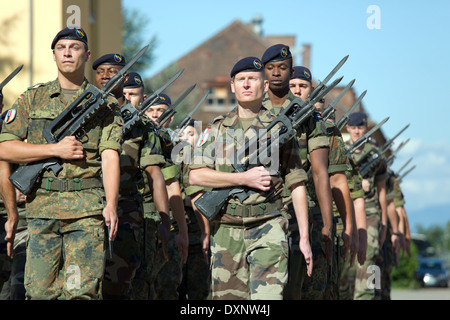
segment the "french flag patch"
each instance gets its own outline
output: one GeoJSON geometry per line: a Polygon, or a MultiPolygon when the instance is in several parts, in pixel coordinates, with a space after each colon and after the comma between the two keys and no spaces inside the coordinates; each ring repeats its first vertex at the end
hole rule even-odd
{"type": "Polygon", "coordinates": [[[5,119],[4,120],[6,124],[8,124],[15,120],[16,114],[16,109],[11,109],[9,110],[8,110],[5,116],[5,119]]]}

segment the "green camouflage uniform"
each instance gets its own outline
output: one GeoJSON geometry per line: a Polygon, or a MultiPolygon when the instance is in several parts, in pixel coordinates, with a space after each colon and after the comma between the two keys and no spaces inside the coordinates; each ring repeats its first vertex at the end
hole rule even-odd
{"type": "MultiPolygon", "coordinates": [[[[333,240],[333,246],[332,265],[328,267],[328,273],[327,286],[324,295],[324,299],[335,300],[339,299],[339,278],[341,266],[339,261],[343,252],[343,246],[342,233],[344,230],[344,225],[336,206],[335,202],[333,200],[333,212],[334,220],[332,232],[333,240]]],[[[333,122],[325,121],[327,128],[327,135],[329,138],[330,148],[328,168],[329,176],[338,173],[345,174],[351,167],[348,157],[348,154],[340,131],[333,122]]]]}
{"type": "MultiPolygon", "coordinates": [[[[279,150],[280,160],[277,173],[272,173],[273,192],[268,199],[266,193],[256,191],[241,203],[237,198],[230,198],[227,204],[211,224],[211,263],[212,299],[266,299],[271,300],[283,298],[283,290],[287,281],[288,263],[288,246],[287,239],[288,217],[282,213],[282,201],[283,183],[288,188],[298,183],[306,181],[306,173],[301,168],[301,163],[297,142],[293,139],[279,150]]],[[[265,127],[276,117],[263,106],[255,119],[251,119],[251,123],[239,119],[236,108],[227,115],[217,118],[213,121],[208,139],[202,146],[200,155],[197,147],[194,153],[194,160],[189,169],[208,168],[223,172],[234,172],[230,159],[225,160],[224,156],[232,154],[243,147],[244,135],[252,132],[242,127],[246,123],[258,130],[265,127]],[[234,134],[230,134],[234,128],[234,134]]],[[[277,126],[272,130],[278,130],[277,126]]]]}
{"type": "MultiPolygon", "coordinates": [[[[300,250],[299,245],[300,236],[292,204],[290,200],[290,191],[285,187],[283,194],[283,201],[285,209],[291,217],[289,221],[289,233],[288,237],[289,247],[289,266],[288,281],[284,291],[284,299],[292,299],[309,298],[314,299],[323,294],[326,281],[327,263],[324,253],[321,230],[323,225],[322,218],[313,183],[307,182],[306,189],[308,202],[309,230],[310,240],[313,256],[313,270],[311,278],[306,277],[306,266],[303,255],[300,250]],[[319,289],[317,285],[313,288],[311,285],[307,291],[304,290],[305,282],[323,283],[323,289],[319,289]]],[[[329,143],[326,133],[325,124],[319,113],[315,113],[298,129],[297,141],[300,148],[300,156],[303,168],[306,172],[310,170],[309,153],[317,149],[324,148],[329,148],[329,143]]],[[[263,101],[263,106],[270,110],[273,114],[277,115],[282,109],[288,106],[295,97],[290,90],[287,98],[281,107],[273,106],[267,93],[263,101]]]]}
{"type": "Polygon", "coordinates": [[[120,179],[118,210],[119,225],[117,235],[114,241],[112,258],[107,254],[105,274],[103,285],[103,299],[132,299],[132,284],[135,274],[143,259],[143,198],[138,189],[137,182],[143,180],[143,170],[149,166],[159,166],[165,163],[159,138],[150,127],[146,118],[142,116],[142,120],[123,137],[122,150],[120,157],[120,168],[121,172],[120,179]]]}
{"type": "MultiPolygon", "coordinates": [[[[101,154],[103,150],[110,149],[120,152],[120,142],[122,134],[122,122],[116,100],[112,97],[107,97],[108,107],[102,109],[85,127],[86,135],[81,138],[86,157],[81,160],[61,160],[63,168],[56,178],[53,172],[44,171],[42,178],[42,183],[27,196],[27,213],[29,237],[26,256],[25,279],[25,286],[28,299],[55,299],[64,295],[66,299],[96,299],[101,297],[101,280],[103,275],[105,256],[105,227],[102,211],[105,205],[105,195],[101,179],[101,154]],[[65,187],[61,189],[63,182],[65,187]]],[[[12,107],[17,111],[14,121],[3,125],[0,142],[11,140],[25,140],[32,144],[47,144],[42,133],[44,128],[65,109],[68,103],[61,91],[58,79],[28,90],[22,94],[12,107]]],[[[90,86],[86,79],[70,102],[90,86]]]]}
{"type": "MultiPolygon", "coordinates": [[[[191,206],[185,205],[186,218],[189,238],[189,246],[187,262],[183,266],[183,278],[180,287],[178,288],[180,299],[193,300],[203,300],[207,298],[210,290],[210,279],[209,266],[205,263],[205,259],[203,254],[201,236],[202,235],[200,225],[195,213],[191,206]]],[[[182,190],[183,199],[194,197],[197,193],[206,190],[210,190],[210,188],[205,188],[198,186],[190,186],[188,174],[189,163],[187,163],[182,165],[182,172],[180,184],[182,190]]],[[[188,148],[192,148],[189,144],[188,148]]]]}
{"type": "MultiPolygon", "coordinates": [[[[381,209],[378,202],[378,194],[376,184],[379,181],[386,180],[386,169],[385,162],[381,161],[379,166],[375,171],[374,175],[366,178],[369,182],[370,186],[364,197],[365,201],[365,207],[367,223],[367,249],[366,260],[363,266],[358,265],[357,263],[356,274],[354,300],[369,300],[378,299],[380,291],[374,284],[372,290],[367,281],[372,274],[371,269],[377,266],[377,257],[380,253],[379,240],[379,231],[381,227],[381,209]]],[[[366,142],[361,152],[355,152],[352,154],[352,158],[355,163],[365,155],[371,152],[372,148],[377,149],[375,145],[370,142],[366,142]]]]}
{"type": "MultiPolygon", "coordinates": [[[[182,278],[182,257],[178,250],[176,239],[177,228],[175,220],[170,212],[172,225],[170,230],[168,248],[169,261],[165,261],[161,244],[158,244],[158,226],[160,223],[160,217],[147,183],[146,183],[141,192],[144,196],[144,209],[145,263],[138,269],[135,281],[136,285],[135,299],[166,300],[174,300],[178,299],[178,294],[177,290],[182,278]]],[[[178,179],[180,172],[180,168],[171,161],[171,153],[173,146],[169,131],[165,129],[161,129],[158,133],[165,161],[162,171],[165,181],[175,178],[178,179]]],[[[144,182],[148,178],[144,175],[144,182]]]]}
{"type": "MultiPolygon", "coordinates": [[[[342,242],[339,251],[338,267],[339,273],[338,277],[339,281],[339,291],[338,298],[341,300],[353,300],[354,292],[354,287],[356,275],[356,261],[351,267],[350,264],[351,253],[349,251],[346,257],[344,257],[342,242]]],[[[346,176],[352,200],[364,197],[364,191],[362,188],[362,178],[357,167],[355,165],[352,159],[349,159],[350,167],[346,172],[346,176]]],[[[341,234],[343,230],[343,225],[341,220],[336,226],[338,234],[341,234]]],[[[334,210],[337,214],[337,209],[335,205],[334,210]]]]}
{"type": "Polygon", "coordinates": [[[4,239],[6,234],[4,228],[4,223],[7,219],[7,214],[6,209],[3,203],[0,203],[0,220],[2,221],[0,239],[1,250],[0,259],[4,263],[3,268],[0,262],[0,277],[2,282],[5,281],[3,285],[0,282],[0,287],[1,291],[0,296],[0,300],[25,300],[24,274],[26,255],[26,244],[28,236],[25,205],[24,201],[17,204],[18,219],[19,218],[17,227],[13,246],[14,256],[12,260],[6,256],[6,242],[4,239]]]}

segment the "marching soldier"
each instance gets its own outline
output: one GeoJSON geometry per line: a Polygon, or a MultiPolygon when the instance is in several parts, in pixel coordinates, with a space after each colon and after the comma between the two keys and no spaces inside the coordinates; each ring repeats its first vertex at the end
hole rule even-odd
{"type": "Polygon", "coordinates": [[[65,28],[56,35],[51,45],[58,72],[57,79],[41,85],[34,86],[21,95],[11,108],[3,126],[0,138],[0,153],[4,161],[19,163],[27,163],[55,157],[60,159],[63,164],[62,171],[56,176],[50,171],[43,172],[42,181],[27,197],[27,212],[29,236],[25,272],[26,295],[28,299],[56,299],[63,296],[67,299],[97,299],[101,297],[101,280],[103,276],[105,256],[105,223],[110,226],[109,240],[113,240],[117,230],[117,200],[119,180],[119,158],[122,122],[117,105],[117,100],[112,97],[107,97],[107,107],[100,111],[98,119],[87,124],[85,128],[86,134],[81,142],[72,137],[67,137],[54,144],[47,144],[42,133],[46,125],[66,108],[66,106],[90,86],[84,75],[85,65],[91,56],[86,35],[82,28],[65,28]]]}
{"type": "MultiPolygon", "coordinates": [[[[240,173],[234,172],[230,160],[225,157],[239,151],[245,142],[244,136],[250,139],[254,130],[263,129],[276,117],[262,105],[263,95],[268,89],[268,83],[265,79],[264,68],[260,60],[254,57],[247,57],[237,62],[230,72],[231,88],[238,102],[238,106],[225,116],[219,117],[213,121],[209,135],[202,139],[201,154],[194,153],[193,162],[190,166],[189,179],[190,184],[213,188],[243,186],[255,191],[242,203],[236,198],[230,196],[225,206],[212,222],[211,233],[212,299],[282,299],[288,271],[288,252],[287,234],[288,220],[282,209],[283,205],[281,195],[284,185],[290,190],[301,237],[299,245],[306,262],[308,275],[312,273],[312,256],[309,241],[305,186],[306,174],[301,167],[301,161],[296,140],[292,139],[275,152],[279,155],[278,172],[273,172],[259,166],[240,173]],[[234,133],[231,141],[229,131],[234,133]]],[[[274,134],[268,131],[265,135],[274,134]]]]}
{"type": "MultiPolygon", "coordinates": [[[[156,199],[155,203],[161,215],[168,214],[167,194],[161,169],[164,159],[159,139],[145,118],[142,118],[140,122],[122,137],[122,151],[120,155],[120,177],[118,211],[119,222],[117,236],[111,250],[113,256],[107,255],[105,274],[103,284],[103,298],[108,300],[127,299],[132,299],[133,293],[133,279],[143,259],[143,226],[144,222],[143,203],[143,198],[138,189],[136,182],[143,179],[143,174],[148,175],[147,181],[151,182],[151,188],[156,199]]],[[[107,54],[94,61],[93,68],[96,72],[97,87],[101,88],[116,74],[121,70],[126,63],[124,56],[117,54],[107,54]]],[[[119,101],[119,107],[126,102],[123,92],[124,83],[114,92],[119,101]]]]}
{"type": "MultiPolygon", "coordinates": [[[[312,200],[307,189],[309,214],[311,223],[318,222],[313,229],[321,234],[311,233],[311,237],[317,237],[320,241],[312,241],[313,251],[317,253],[313,255],[314,259],[320,259],[320,264],[314,263],[314,271],[312,276],[322,277],[322,282],[325,286],[328,265],[331,265],[332,249],[332,204],[331,191],[328,173],[329,142],[326,133],[326,129],[320,114],[315,113],[297,131],[297,136],[303,168],[306,172],[312,168],[312,177],[317,197],[316,201],[312,200]],[[318,243],[319,247],[313,245],[318,243]],[[314,215],[318,219],[313,219],[314,215]]],[[[288,45],[278,44],[268,48],[262,56],[266,77],[269,82],[269,91],[264,95],[263,106],[276,115],[292,101],[295,97],[289,85],[293,71],[292,56],[288,45]]],[[[285,299],[299,299],[301,294],[300,288],[302,288],[304,271],[300,270],[301,266],[291,266],[290,279],[289,278],[285,299]]],[[[303,77],[309,79],[302,85],[308,85],[299,92],[295,92],[305,101],[311,91],[311,76],[308,70],[302,70],[303,77]]],[[[296,230],[295,221],[291,220],[290,227],[292,231],[292,237],[296,237],[296,230]]],[[[289,204],[289,191],[285,190],[285,202],[289,204]]],[[[298,241],[292,240],[293,246],[291,250],[296,250],[295,245],[298,241]]],[[[288,211],[292,213],[292,206],[288,204],[288,211]]]]}

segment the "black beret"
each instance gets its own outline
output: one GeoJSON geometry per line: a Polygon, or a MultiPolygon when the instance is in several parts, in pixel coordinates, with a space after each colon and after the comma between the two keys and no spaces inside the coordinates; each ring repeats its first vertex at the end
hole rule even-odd
{"type": "Polygon", "coordinates": [[[297,66],[293,67],[294,71],[292,77],[291,75],[291,79],[300,79],[312,82],[312,79],[310,70],[308,68],[301,66],[297,66]]]}
{"type": "Polygon", "coordinates": [[[361,112],[355,112],[349,115],[349,120],[347,124],[350,126],[362,126],[367,124],[367,117],[365,113],[361,112]]]}
{"type": "Polygon", "coordinates": [[[170,108],[171,104],[171,100],[170,97],[163,93],[162,93],[160,94],[159,95],[159,99],[153,104],[156,105],[161,104],[165,104],[169,106],[170,108]]]}
{"type": "Polygon", "coordinates": [[[247,57],[240,60],[235,64],[230,73],[231,78],[235,75],[240,72],[247,71],[263,71],[263,66],[260,59],[256,57],[247,57]]]}
{"type": "Polygon", "coordinates": [[[56,44],[60,39],[64,39],[77,40],[81,41],[87,45],[88,41],[87,36],[85,32],[82,28],[76,27],[67,27],[65,28],[59,32],[57,34],[53,40],[51,45],[51,49],[53,50],[56,44]]]}
{"type": "Polygon", "coordinates": [[[144,84],[141,77],[138,73],[134,72],[130,72],[128,75],[128,79],[124,84],[123,88],[137,88],[144,87],[144,84]]]}
{"type": "Polygon", "coordinates": [[[106,54],[94,61],[93,66],[92,66],[95,71],[99,65],[104,65],[102,64],[108,65],[112,65],[125,66],[126,64],[125,57],[122,55],[118,53],[114,53],[109,54],[106,54]]]}
{"type": "Polygon", "coordinates": [[[271,61],[275,62],[280,61],[282,61],[287,59],[292,58],[291,52],[290,51],[289,46],[282,44],[277,44],[268,48],[264,53],[261,60],[262,60],[263,65],[271,61]]]}

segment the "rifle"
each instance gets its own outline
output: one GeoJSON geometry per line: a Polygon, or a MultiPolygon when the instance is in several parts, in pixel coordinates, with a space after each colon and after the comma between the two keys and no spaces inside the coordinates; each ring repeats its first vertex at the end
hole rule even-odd
{"type": "MultiPolygon", "coordinates": [[[[125,74],[140,57],[144,54],[148,47],[148,45],[139,51],[133,59],[126,65],[112,78],[108,82],[101,90],[92,85],[87,89],[57,117],[51,121],[49,125],[44,128],[43,135],[46,140],[49,144],[57,143],[68,136],[74,136],[79,140],[85,135],[84,126],[90,122],[101,108],[106,108],[108,95],[125,79],[125,74]],[[82,103],[85,99],[87,102],[82,103]]],[[[43,170],[51,170],[57,176],[62,169],[59,158],[50,158],[28,164],[19,167],[9,178],[12,184],[23,193],[27,195],[31,192],[34,186],[40,181],[43,170]]]]}
{"type": "Polygon", "coordinates": [[[399,175],[403,169],[405,169],[406,166],[411,162],[413,158],[411,158],[397,171],[397,175],[399,175]]]}
{"type": "MultiPolygon", "coordinates": [[[[309,102],[310,99],[314,99],[317,97],[316,96],[320,95],[325,98],[325,95],[322,95],[321,92],[322,90],[326,90],[327,86],[326,85],[327,83],[342,66],[347,60],[349,56],[350,55],[348,55],[341,59],[341,60],[332,70],[323,81],[318,81],[319,83],[311,93],[308,98],[306,102],[309,102]]],[[[319,101],[321,100],[316,100],[319,101]]]]}
{"type": "Polygon", "coordinates": [[[411,172],[412,170],[416,168],[416,165],[414,165],[414,166],[407,170],[403,175],[398,178],[398,182],[401,183],[405,176],[411,172]]]}
{"type": "Polygon", "coordinates": [[[366,94],[367,92],[367,90],[365,90],[358,98],[355,102],[343,116],[337,123],[336,125],[340,131],[343,129],[343,128],[348,122],[350,118],[349,117],[350,115],[354,110],[360,103],[366,94]]]}
{"type": "Polygon", "coordinates": [[[335,111],[336,111],[334,107],[341,99],[350,88],[351,88],[355,81],[355,79],[353,79],[341,92],[327,107],[322,113],[322,116],[325,122],[335,111]]]}
{"type": "MultiPolygon", "coordinates": [[[[363,178],[367,178],[378,166],[380,162],[383,158],[382,159],[382,153],[377,150],[377,149],[373,148],[368,152],[360,159],[354,165],[359,168],[360,173],[363,178]]],[[[374,127],[363,136],[353,143],[350,147],[349,152],[349,156],[353,153],[366,142],[370,138],[371,134],[380,128],[389,118],[388,116],[384,120],[374,127]]]]}
{"type": "Polygon", "coordinates": [[[176,112],[176,108],[187,95],[195,88],[196,84],[194,84],[186,90],[178,99],[177,101],[172,104],[171,105],[171,106],[160,115],[157,120],[157,129],[160,129],[176,112]]]}
{"type": "Polygon", "coordinates": [[[3,104],[3,95],[2,90],[5,85],[20,72],[23,67],[23,64],[22,64],[13,71],[10,75],[5,78],[0,85],[0,106],[4,105],[3,104]]]}
{"type": "MultiPolygon", "coordinates": [[[[264,128],[267,133],[276,125],[282,123],[277,132],[278,141],[275,142],[275,147],[279,148],[291,139],[296,136],[296,129],[314,113],[315,109],[315,104],[319,101],[333,88],[341,81],[342,76],[327,87],[323,87],[321,91],[307,102],[297,97],[285,108],[279,114],[268,126],[264,128]]],[[[205,192],[195,201],[195,205],[202,214],[211,222],[222,209],[230,197],[237,197],[241,203],[248,198],[250,194],[258,191],[245,187],[239,187],[234,186],[223,188],[216,188],[209,192],[205,192]]],[[[257,135],[246,141],[245,145],[236,153],[235,158],[240,158],[239,161],[234,160],[233,164],[234,172],[244,172],[250,169],[250,164],[253,166],[263,165],[270,156],[268,151],[272,144],[272,139],[269,137],[266,144],[258,150],[255,146],[259,140],[257,135]],[[252,149],[257,151],[246,156],[252,149]],[[265,159],[259,156],[262,154],[267,156],[265,159]]],[[[273,188],[268,196],[275,191],[273,188]]]]}
{"type": "Polygon", "coordinates": [[[404,128],[399,131],[395,136],[387,141],[383,146],[381,150],[382,150],[382,153],[385,153],[390,147],[393,143],[396,138],[408,128],[410,124],[407,124],[404,128]]]}
{"type": "Polygon", "coordinates": [[[396,155],[404,146],[405,145],[411,140],[409,139],[407,139],[407,140],[401,143],[397,149],[393,152],[392,153],[386,160],[386,162],[387,166],[391,166],[394,160],[396,155]]]}
{"type": "MultiPolygon", "coordinates": [[[[181,69],[165,83],[161,87],[156,90],[149,96],[138,106],[139,110],[134,107],[130,102],[121,107],[121,114],[124,121],[123,129],[123,134],[128,133],[140,120],[142,115],[145,114],[145,111],[158,101],[160,92],[161,93],[180,76],[184,71],[184,69],[181,69]]],[[[157,124],[152,121],[152,125],[156,128],[157,124]]]]}
{"type": "Polygon", "coordinates": [[[191,120],[193,115],[201,105],[206,99],[209,94],[209,92],[207,92],[194,107],[189,113],[177,126],[174,131],[173,137],[174,143],[177,139],[176,138],[183,132],[188,125],[191,120]]]}

